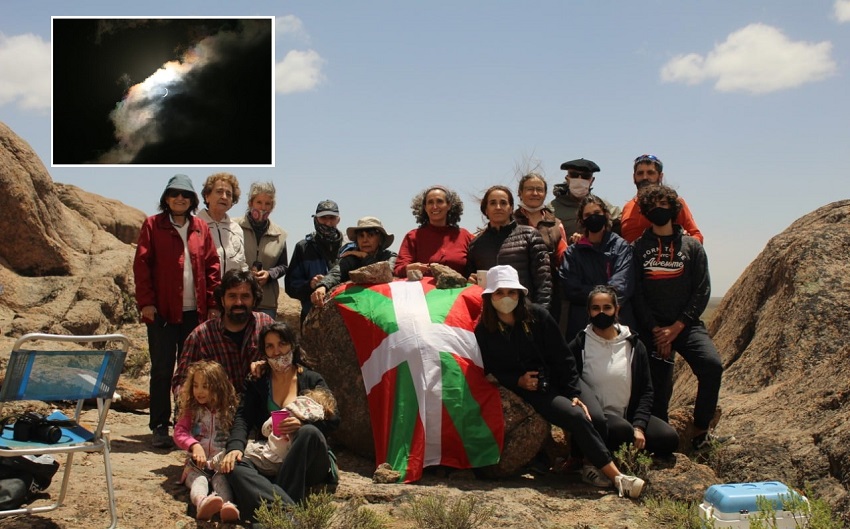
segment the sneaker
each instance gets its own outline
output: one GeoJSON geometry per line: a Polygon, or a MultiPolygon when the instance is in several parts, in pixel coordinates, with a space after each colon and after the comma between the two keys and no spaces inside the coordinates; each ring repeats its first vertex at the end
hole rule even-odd
{"type": "Polygon", "coordinates": [[[615,486],[617,489],[620,497],[634,498],[638,498],[641,494],[645,484],[644,480],[638,477],[621,474],[615,477],[615,486]]]}
{"type": "Polygon", "coordinates": [[[696,452],[701,452],[711,448],[713,446],[721,445],[734,439],[733,435],[723,436],[715,435],[712,431],[707,431],[692,438],[691,442],[693,451],[696,452]]]}
{"type": "Polygon", "coordinates": [[[240,518],[240,514],[238,508],[231,502],[225,502],[222,507],[220,511],[220,517],[222,522],[229,522],[231,523],[238,522],[240,518]]]}
{"type": "Polygon", "coordinates": [[[211,494],[204,498],[197,507],[196,519],[204,521],[210,520],[213,516],[221,511],[224,503],[221,497],[213,494],[211,494]]]}
{"type": "Polygon", "coordinates": [[[598,469],[594,466],[590,465],[586,465],[582,468],[581,473],[582,481],[591,485],[602,488],[607,488],[611,486],[611,481],[598,469]]]}
{"type": "Polygon", "coordinates": [[[157,448],[172,448],[174,445],[173,440],[168,431],[168,426],[164,425],[155,427],[152,433],[152,447],[157,448]]]}

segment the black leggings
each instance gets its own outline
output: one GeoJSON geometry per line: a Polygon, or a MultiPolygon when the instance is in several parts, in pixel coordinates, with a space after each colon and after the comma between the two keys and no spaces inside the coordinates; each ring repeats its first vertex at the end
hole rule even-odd
{"type": "MultiPolygon", "coordinates": [[[[605,441],[607,446],[612,452],[618,450],[623,443],[631,444],[634,439],[633,425],[624,417],[614,414],[603,412],[601,404],[592,389],[584,381],[580,379],[580,387],[582,394],[582,399],[591,415],[594,427],[605,441]]],[[[678,434],[674,428],[664,421],[652,415],[645,430],[646,445],[644,449],[648,452],[656,455],[665,456],[674,452],[678,447],[679,439],[678,434]]]]}
{"type": "Polygon", "coordinates": [[[243,520],[253,521],[255,512],[264,499],[267,503],[273,502],[275,495],[279,496],[286,505],[301,502],[306,496],[306,491],[310,487],[327,483],[330,466],[327,443],[325,437],[315,426],[307,424],[301,427],[293,439],[290,450],[283,462],[274,482],[259,473],[251,462],[243,458],[227,476],[243,520]]]}
{"type": "MultiPolygon", "coordinates": [[[[548,421],[570,433],[572,442],[597,468],[601,468],[612,461],[612,457],[602,438],[595,428],[592,422],[588,420],[580,406],[573,406],[571,399],[558,394],[525,391],[521,389],[517,393],[525,400],[542,416],[548,421]]],[[[584,402],[587,396],[580,399],[584,402]]]]}

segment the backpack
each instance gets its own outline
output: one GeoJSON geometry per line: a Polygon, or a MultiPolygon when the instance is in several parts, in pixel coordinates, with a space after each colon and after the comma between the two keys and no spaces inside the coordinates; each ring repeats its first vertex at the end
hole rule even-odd
{"type": "Polygon", "coordinates": [[[37,494],[47,489],[59,468],[59,463],[50,455],[28,455],[12,457],[0,457],[0,510],[16,509],[33,498],[37,494]]]}

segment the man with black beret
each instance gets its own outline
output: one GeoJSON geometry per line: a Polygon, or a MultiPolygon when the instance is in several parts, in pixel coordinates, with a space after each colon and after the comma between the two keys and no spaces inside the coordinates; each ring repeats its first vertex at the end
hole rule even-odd
{"type": "MultiPolygon", "coordinates": [[[[593,174],[600,171],[600,167],[593,161],[582,158],[561,163],[560,169],[567,171],[565,182],[554,186],[553,191],[555,197],[551,203],[555,216],[561,220],[568,238],[568,243],[573,243],[581,237],[581,228],[578,224],[578,209],[582,199],[590,193],[595,179],[593,174]]],[[[620,208],[613,206],[603,199],[611,215],[612,231],[619,233],[620,213],[620,208]]]]}

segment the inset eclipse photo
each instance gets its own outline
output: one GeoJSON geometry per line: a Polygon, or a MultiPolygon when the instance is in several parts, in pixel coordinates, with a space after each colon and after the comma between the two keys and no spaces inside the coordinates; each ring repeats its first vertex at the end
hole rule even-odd
{"type": "Polygon", "coordinates": [[[274,17],[232,18],[102,18],[52,17],[52,166],[105,165],[274,166],[274,17]]]}

